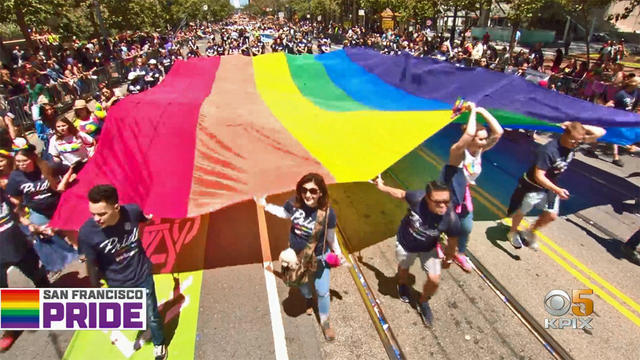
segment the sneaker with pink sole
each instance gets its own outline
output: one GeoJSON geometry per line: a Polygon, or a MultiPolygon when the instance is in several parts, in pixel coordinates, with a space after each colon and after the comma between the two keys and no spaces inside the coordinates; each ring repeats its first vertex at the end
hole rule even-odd
{"type": "Polygon", "coordinates": [[[445,255],[441,245],[439,241],[436,245],[436,249],[437,253],[439,259],[444,259],[445,255]]]}
{"type": "Polygon", "coordinates": [[[470,272],[473,270],[473,266],[469,259],[464,255],[462,254],[456,254],[453,259],[455,263],[461,267],[465,272],[470,272]]]}

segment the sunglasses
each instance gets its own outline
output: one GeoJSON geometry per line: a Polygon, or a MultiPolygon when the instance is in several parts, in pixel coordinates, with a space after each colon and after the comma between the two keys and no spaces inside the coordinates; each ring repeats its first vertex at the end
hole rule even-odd
{"type": "Polygon", "coordinates": [[[318,195],[319,193],[319,189],[317,188],[310,188],[302,187],[301,192],[303,195],[307,193],[309,193],[312,195],[318,195]]]}
{"type": "Polygon", "coordinates": [[[436,205],[448,205],[450,203],[450,199],[442,200],[434,200],[430,198],[427,198],[436,205]]]}

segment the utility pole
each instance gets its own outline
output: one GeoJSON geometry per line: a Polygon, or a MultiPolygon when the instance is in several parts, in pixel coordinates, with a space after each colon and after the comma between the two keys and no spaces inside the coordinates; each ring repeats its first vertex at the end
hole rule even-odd
{"type": "Polygon", "coordinates": [[[454,42],[456,29],[457,15],[458,9],[457,4],[455,7],[454,5],[453,16],[453,23],[450,32],[450,43],[452,47],[454,42]]]}
{"type": "Polygon", "coordinates": [[[94,8],[95,6],[96,17],[98,21],[99,25],[105,44],[107,43],[108,35],[104,26],[103,18],[102,18],[100,6],[98,2],[98,0],[93,0],[94,8]]]}

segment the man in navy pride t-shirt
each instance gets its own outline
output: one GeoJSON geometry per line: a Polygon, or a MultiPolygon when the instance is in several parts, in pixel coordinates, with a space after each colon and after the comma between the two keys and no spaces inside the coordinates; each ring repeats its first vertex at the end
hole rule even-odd
{"type": "Polygon", "coordinates": [[[155,360],[166,359],[167,355],[162,325],[163,321],[159,314],[155,289],[151,268],[151,263],[145,252],[140,239],[139,230],[139,224],[149,220],[136,204],[119,205],[117,189],[110,185],[96,185],[89,192],[89,207],[92,217],[86,221],[79,231],[78,241],[79,245],[79,251],[86,256],[88,273],[93,286],[99,286],[99,272],[103,275],[110,287],[122,287],[145,288],[147,295],[147,317],[154,347],[155,360]]]}
{"type": "Polygon", "coordinates": [[[376,182],[378,189],[395,198],[405,200],[408,204],[407,214],[402,220],[397,233],[396,256],[398,263],[398,296],[402,302],[410,303],[410,288],[408,284],[409,269],[419,256],[423,270],[427,273],[427,279],[424,284],[417,308],[425,325],[431,328],[433,321],[433,315],[428,301],[436,293],[440,281],[442,264],[437,247],[442,235],[447,235],[447,247],[445,251],[445,268],[448,268],[457,250],[458,239],[461,233],[461,226],[458,218],[450,205],[450,191],[447,185],[441,184],[434,181],[427,184],[425,190],[413,191],[407,191],[387,186],[379,176],[376,182]]]}

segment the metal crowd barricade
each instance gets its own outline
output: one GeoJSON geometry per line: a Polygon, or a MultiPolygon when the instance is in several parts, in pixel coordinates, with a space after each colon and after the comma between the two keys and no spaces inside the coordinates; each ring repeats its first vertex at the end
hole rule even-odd
{"type": "Polygon", "coordinates": [[[14,125],[24,127],[30,123],[33,123],[31,113],[29,108],[28,110],[28,94],[24,94],[7,99],[7,104],[10,112],[15,115],[14,121],[14,125]]]}
{"type": "MultiPolygon", "coordinates": [[[[65,112],[71,109],[73,103],[77,98],[75,90],[79,90],[79,97],[85,99],[90,97],[98,91],[100,83],[105,83],[109,86],[120,85],[126,81],[126,66],[120,61],[111,63],[107,66],[98,68],[91,74],[77,79],[78,85],[74,90],[74,85],[59,82],[47,85],[47,91],[53,104],[57,106],[61,112],[65,112]]],[[[29,106],[28,93],[6,99],[6,104],[8,108],[15,116],[14,122],[16,126],[27,127],[33,124],[32,114],[29,106]]]]}
{"type": "MultiPolygon", "coordinates": [[[[78,79],[79,85],[77,88],[80,98],[89,98],[99,90],[99,84],[104,83],[111,87],[117,86],[127,82],[127,77],[130,66],[128,65],[134,57],[109,63],[103,67],[98,68],[90,75],[85,76],[78,79]]],[[[23,128],[33,125],[31,110],[29,106],[28,94],[23,94],[9,98],[3,98],[0,94],[0,107],[7,107],[9,111],[15,115],[14,124],[23,128]]],[[[51,97],[52,103],[56,105],[60,112],[65,112],[71,109],[74,101],[77,97],[74,90],[74,85],[60,82],[47,85],[47,91],[51,97]]],[[[185,37],[175,41],[174,44],[181,49],[190,39],[185,37]]],[[[158,56],[159,51],[154,49],[146,53],[149,55],[158,56]]],[[[145,54],[139,54],[135,57],[145,54]]]]}

